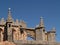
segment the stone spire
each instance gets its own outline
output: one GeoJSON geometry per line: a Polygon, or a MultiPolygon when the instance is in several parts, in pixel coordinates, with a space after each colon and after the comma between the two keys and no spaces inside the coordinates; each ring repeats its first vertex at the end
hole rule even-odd
{"type": "Polygon", "coordinates": [[[43,17],[40,17],[40,22],[39,26],[42,27],[44,27],[44,24],[43,17]]]}
{"type": "Polygon", "coordinates": [[[9,8],[8,11],[8,15],[7,22],[12,22],[13,20],[11,16],[11,8],[9,8]]]}

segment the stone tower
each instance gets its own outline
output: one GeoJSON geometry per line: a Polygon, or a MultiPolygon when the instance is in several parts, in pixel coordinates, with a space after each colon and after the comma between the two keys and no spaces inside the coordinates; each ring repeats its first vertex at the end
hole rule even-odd
{"type": "Polygon", "coordinates": [[[12,28],[11,23],[12,25],[13,20],[11,16],[11,11],[9,7],[8,12],[8,17],[6,21],[5,30],[4,32],[6,32],[5,35],[5,39],[4,40],[12,41],[13,39],[12,32],[12,28]]]}
{"type": "Polygon", "coordinates": [[[52,41],[55,42],[56,40],[55,41],[56,34],[56,30],[54,26],[52,29],[52,41]]]}
{"type": "Polygon", "coordinates": [[[56,34],[56,30],[54,26],[51,31],[48,32],[48,41],[53,42],[57,41],[55,40],[56,34]]]}
{"type": "Polygon", "coordinates": [[[43,19],[41,16],[40,21],[40,23],[38,27],[36,27],[36,40],[44,41],[43,40],[45,39],[43,37],[44,33],[43,33],[45,30],[43,19]]]}

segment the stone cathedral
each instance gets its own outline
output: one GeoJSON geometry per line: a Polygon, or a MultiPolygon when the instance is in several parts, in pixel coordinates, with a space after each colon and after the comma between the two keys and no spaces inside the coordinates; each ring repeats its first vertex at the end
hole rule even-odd
{"type": "MultiPolygon", "coordinates": [[[[56,31],[54,27],[50,30],[52,31],[46,31],[44,24],[43,18],[41,16],[40,21],[39,25],[38,25],[34,28],[28,28],[26,23],[22,20],[19,21],[17,18],[15,22],[14,20],[11,16],[11,9],[9,7],[8,12],[8,16],[6,20],[5,21],[3,17],[0,21],[0,42],[3,41],[15,42],[23,41],[28,42],[26,41],[30,42],[27,40],[27,37],[31,37],[33,39],[31,43],[35,41],[36,43],[40,42],[39,43],[43,42],[41,43],[46,42],[56,42],[55,38],[56,34],[56,31]]],[[[22,42],[20,42],[20,43],[21,43],[22,42]]]]}

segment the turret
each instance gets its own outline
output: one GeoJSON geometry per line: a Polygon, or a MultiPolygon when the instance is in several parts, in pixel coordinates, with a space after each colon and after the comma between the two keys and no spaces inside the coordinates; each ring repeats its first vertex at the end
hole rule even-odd
{"type": "Polygon", "coordinates": [[[3,25],[5,24],[5,21],[3,17],[0,21],[0,24],[3,25]]]}
{"type": "Polygon", "coordinates": [[[55,33],[56,32],[56,28],[54,26],[51,31],[55,33]]]}
{"type": "Polygon", "coordinates": [[[20,27],[26,28],[27,27],[26,23],[22,20],[20,20],[20,27]]]}
{"type": "Polygon", "coordinates": [[[57,41],[55,40],[56,34],[56,30],[54,26],[51,31],[48,32],[48,41],[53,42],[57,41]]]}
{"type": "Polygon", "coordinates": [[[38,40],[43,41],[44,39],[45,33],[44,35],[45,30],[43,18],[41,16],[40,20],[40,24],[35,28],[36,34],[36,40],[38,40]]]}
{"type": "Polygon", "coordinates": [[[53,42],[57,41],[55,40],[56,34],[56,28],[54,26],[51,31],[51,41],[53,42]]]}
{"type": "Polygon", "coordinates": [[[16,25],[18,26],[19,24],[19,22],[17,18],[15,24],[16,25]]]}
{"type": "Polygon", "coordinates": [[[11,16],[11,8],[9,8],[8,11],[8,16],[5,27],[4,34],[5,32],[4,36],[5,36],[4,40],[12,41],[13,40],[12,33],[12,24],[13,20],[11,16]]]}

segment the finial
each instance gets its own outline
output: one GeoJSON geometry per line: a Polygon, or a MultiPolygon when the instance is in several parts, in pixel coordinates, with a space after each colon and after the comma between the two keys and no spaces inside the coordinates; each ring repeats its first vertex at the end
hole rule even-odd
{"type": "Polygon", "coordinates": [[[40,18],[40,27],[44,27],[44,23],[42,15],[40,18]]]}
{"type": "Polygon", "coordinates": [[[11,16],[11,8],[8,8],[8,15],[7,22],[11,22],[13,20],[11,16]]]}
{"type": "Polygon", "coordinates": [[[40,18],[41,19],[43,19],[42,15],[40,18]]]}
{"type": "Polygon", "coordinates": [[[11,10],[11,8],[8,8],[8,10],[11,10]]]}
{"type": "Polygon", "coordinates": [[[8,13],[11,13],[11,8],[8,8],[8,13]]]}
{"type": "Polygon", "coordinates": [[[56,28],[54,27],[53,26],[52,31],[56,31],[56,28]]]}

